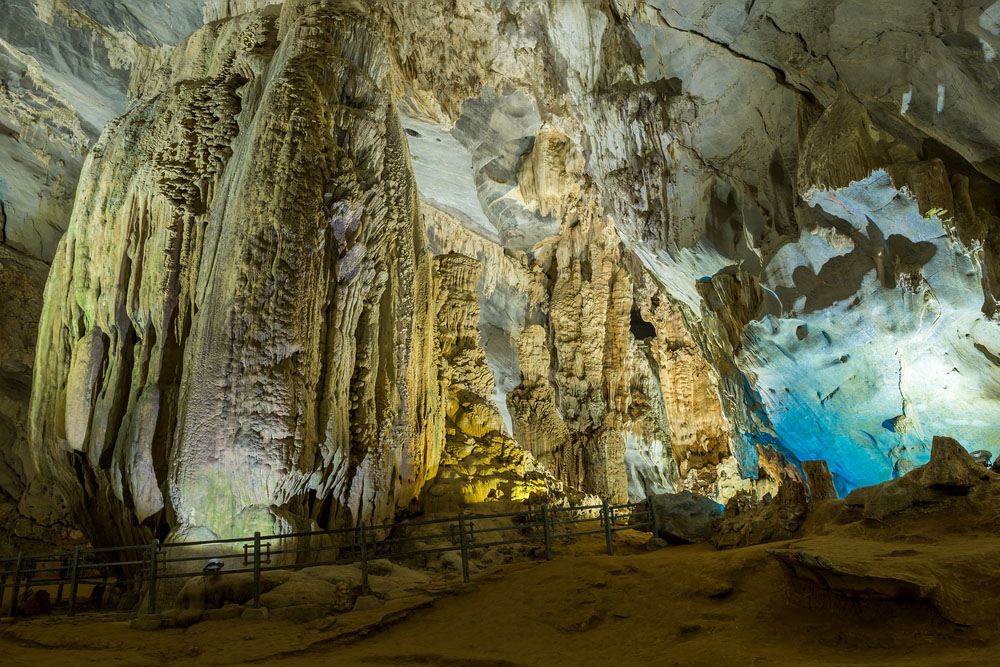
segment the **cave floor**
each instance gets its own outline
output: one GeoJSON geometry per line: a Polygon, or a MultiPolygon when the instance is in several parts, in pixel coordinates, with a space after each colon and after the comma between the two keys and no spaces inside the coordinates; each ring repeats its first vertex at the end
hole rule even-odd
{"type": "MultiPolygon", "coordinates": [[[[996,617],[961,626],[947,620],[927,601],[850,599],[793,576],[767,551],[789,547],[835,554],[838,558],[934,573],[971,558],[996,564],[1000,553],[1000,535],[968,534],[929,538],[914,534],[893,537],[892,542],[827,535],[729,551],[717,551],[707,545],[676,546],[648,553],[642,546],[643,534],[626,532],[614,558],[601,554],[603,541],[585,539],[557,549],[554,561],[511,564],[476,576],[472,584],[449,591],[394,600],[377,609],[299,625],[284,621],[206,621],[187,628],[145,632],[129,629],[128,620],[46,617],[0,626],[1,663],[11,665],[227,665],[257,663],[272,665],[427,665],[484,667],[524,665],[871,665],[996,665],[1000,646],[995,636],[996,617]]],[[[984,581],[983,596],[992,596],[996,585],[984,581]]]]}

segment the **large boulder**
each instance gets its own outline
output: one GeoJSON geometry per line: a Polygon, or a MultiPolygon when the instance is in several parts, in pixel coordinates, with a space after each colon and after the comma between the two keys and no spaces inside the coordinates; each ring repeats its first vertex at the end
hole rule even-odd
{"type": "Polygon", "coordinates": [[[968,494],[972,487],[997,476],[975,461],[962,445],[952,438],[934,436],[930,459],[927,464],[914,469],[902,477],[876,485],[854,489],[845,499],[845,505],[849,508],[860,509],[863,518],[881,522],[898,513],[917,506],[931,506],[946,500],[952,496],[968,494]]]}
{"type": "Polygon", "coordinates": [[[930,459],[927,464],[911,472],[916,482],[925,487],[945,492],[961,495],[980,482],[989,478],[988,469],[975,461],[971,455],[958,441],[950,437],[936,436],[933,439],[930,459]]]}
{"type": "Polygon", "coordinates": [[[655,535],[671,543],[692,543],[708,541],[711,537],[713,520],[722,515],[722,508],[719,504],[704,496],[687,491],[677,493],[658,494],[652,497],[656,520],[655,535]]]}
{"type": "Polygon", "coordinates": [[[715,523],[712,541],[718,548],[743,547],[794,538],[798,533],[808,513],[808,505],[806,501],[806,492],[804,484],[796,480],[788,480],[779,487],[778,493],[773,499],[767,498],[760,503],[747,496],[736,496],[727,503],[725,515],[715,523]]]}
{"type": "Polygon", "coordinates": [[[355,598],[352,594],[352,586],[343,580],[330,581],[313,575],[309,570],[294,573],[287,581],[261,596],[261,604],[273,610],[280,608],[313,605],[315,609],[322,609],[322,615],[327,615],[332,613],[349,611],[353,606],[355,598]]]}

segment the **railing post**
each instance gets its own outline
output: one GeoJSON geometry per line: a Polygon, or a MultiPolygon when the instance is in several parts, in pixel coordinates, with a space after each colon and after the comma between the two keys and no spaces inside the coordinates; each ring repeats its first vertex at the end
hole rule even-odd
{"type": "Polygon", "coordinates": [[[261,552],[261,533],[257,530],[254,535],[254,554],[253,577],[253,608],[260,608],[260,594],[261,552]]]}
{"type": "Polygon", "coordinates": [[[602,504],[602,512],[605,531],[607,550],[608,555],[614,555],[613,536],[613,511],[610,509],[608,501],[604,500],[602,504]]]}
{"type": "Polygon", "coordinates": [[[361,558],[362,586],[362,595],[369,595],[368,567],[367,558],[367,538],[365,524],[363,520],[360,524],[361,558]]]}
{"type": "Polygon", "coordinates": [[[16,562],[12,587],[12,595],[8,609],[8,616],[14,617],[16,612],[17,600],[19,589],[23,552],[19,552],[17,558],[16,562]]]}
{"type": "Polygon", "coordinates": [[[470,580],[468,557],[468,545],[466,531],[466,526],[464,512],[459,512],[458,518],[459,526],[462,567],[463,582],[467,584],[470,580]]]}
{"type": "Polygon", "coordinates": [[[648,505],[648,510],[651,527],[651,532],[653,533],[653,537],[658,537],[658,524],[656,510],[653,496],[649,495],[646,500],[648,505]]]}
{"type": "Polygon", "coordinates": [[[81,551],[81,548],[78,544],[75,548],[71,576],[70,593],[69,602],[68,615],[73,616],[75,612],[75,605],[77,596],[78,584],[78,569],[81,551]]]}
{"type": "Polygon", "coordinates": [[[64,557],[60,558],[59,581],[57,589],[56,604],[61,604],[64,590],[64,580],[66,577],[66,571],[67,559],[64,557]]]}
{"type": "Polygon", "coordinates": [[[542,507],[542,512],[543,526],[545,549],[546,559],[552,561],[552,546],[550,521],[550,517],[548,505],[544,504],[542,507]]]}
{"type": "Polygon", "coordinates": [[[158,539],[154,538],[151,543],[149,548],[150,556],[149,591],[148,614],[156,614],[157,577],[158,557],[158,551],[159,543],[158,539]]]}
{"type": "Polygon", "coordinates": [[[8,572],[4,571],[0,577],[0,608],[2,608],[3,601],[5,598],[6,592],[6,588],[8,576],[8,572]]]}

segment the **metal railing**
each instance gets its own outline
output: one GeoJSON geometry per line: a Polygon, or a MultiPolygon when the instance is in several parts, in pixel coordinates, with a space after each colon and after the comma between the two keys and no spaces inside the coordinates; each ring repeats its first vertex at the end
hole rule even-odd
{"type": "Polygon", "coordinates": [[[360,563],[362,594],[369,594],[369,561],[386,558],[400,559],[459,551],[461,558],[461,572],[464,583],[470,581],[470,551],[516,544],[542,543],[546,559],[552,560],[554,540],[604,533],[608,555],[614,555],[613,533],[628,529],[655,530],[656,517],[652,497],[636,503],[574,507],[537,507],[518,512],[491,514],[468,514],[461,512],[455,517],[377,525],[361,524],[355,528],[263,535],[258,531],[251,537],[185,542],[161,543],[155,539],[146,545],[81,549],[39,555],[20,553],[15,557],[0,558],[0,611],[6,601],[7,616],[16,616],[20,591],[31,586],[57,586],[55,606],[61,605],[65,586],[69,586],[67,615],[76,614],[80,585],[115,586],[121,590],[146,588],[149,614],[156,613],[158,582],[164,579],[189,578],[204,575],[206,569],[186,570],[188,564],[219,560],[224,564],[213,576],[253,573],[253,607],[260,607],[262,572],[277,570],[296,570],[312,567],[360,563]],[[407,548],[411,543],[447,540],[447,545],[424,548],[407,548]],[[506,526],[475,527],[488,520],[509,519],[514,523],[506,526]],[[412,530],[447,524],[445,529],[427,534],[412,530]],[[225,565],[236,560],[236,569],[227,569],[225,565]],[[208,547],[219,547],[228,551],[211,552],[208,547]],[[320,539],[330,540],[328,544],[311,544],[320,539]],[[304,541],[311,543],[307,546],[293,546],[304,541]]]}

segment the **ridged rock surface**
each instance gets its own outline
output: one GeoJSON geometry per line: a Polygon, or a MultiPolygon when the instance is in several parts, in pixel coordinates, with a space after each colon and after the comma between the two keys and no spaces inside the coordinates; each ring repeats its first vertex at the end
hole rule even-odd
{"type": "Polygon", "coordinates": [[[39,361],[32,416],[37,466],[73,489],[78,473],[88,478],[75,502],[88,505],[95,496],[108,498],[114,513],[140,521],[165,516],[175,537],[195,538],[289,529],[303,524],[386,519],[420,489],[433,455],[426,401],[431,359],[427,341],[428,264],[403,137],[388,88],[386,50],[364,15],[321,7],[279,14],[277,8],[206,27],[177,49],[163,93],[147,99],[105,132],[86,164],[73,221],[53,265],[41,330],[39,361]]]}
{"type": "Polygon", "coordinates": [[[49,550],[68,547],[84,539],[84,535],[77,530],[69,508],[62,493],[53,487],[52,480],[34,475],[28,447],[28,414],[39,319],[42,311],[42,294],[48,267],[44,263],[9,247],[0,245],[0,343],[0,534],[5,536],[0,542],[0,554],[9,555],[21,550],[49,550]]]}
{"type": "MultiPolygon", "coordinates": [[[[65,488],[70,504],[112,519],[113,528],[88,527],[100,540],[129,539],[138,524],[184,536],[386,518],[438,487],[439,506],[481,499],[531,468],[520,463],[492,477],[496,451],[512,452],[572,490],[616,500],[690,489],[718,500],[766,496],[800,480],[799,461],[826,459],[838,494],[900,475],[928,460],[932,435],[952,435],[969,448],[999,451],[1000,339],[997,310],[1000,153],[996,121],[1000,3],[767,0],[438,2],[213,0],[176,4],[176,12],[213,21],[171,50],[169,30],[114,49],[120,114],[130,89],[136,106],[108,126],[86,160],[71,225],[52,266],[34,373],[31,453],[43,479],[65,488]]],[[[16,47],[0,98],[4,126],[45,127],[12,139],[41,166],[9,192],[65,213],[77,164],[98,129],[81,122],[90,101],[66,97],[58,59],[36,57],[8,31],[0,48],[16,47]]],[[[15,3],[22,15],[15,25],[133,25],[113,6],[93,0],[77,16],[65,2],[15,3]]],[[[4,194],[10,242],[44,257],[58,234],[41,213],[30,218],[4,194]]],[[[86,66],[110,72],[99,49],[86,66]]]]}

